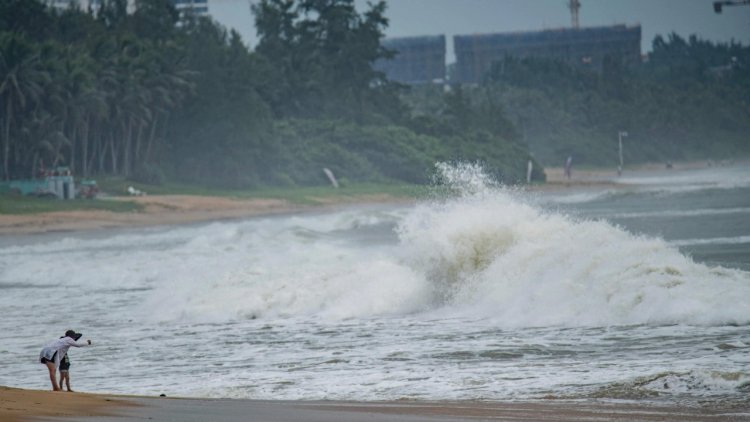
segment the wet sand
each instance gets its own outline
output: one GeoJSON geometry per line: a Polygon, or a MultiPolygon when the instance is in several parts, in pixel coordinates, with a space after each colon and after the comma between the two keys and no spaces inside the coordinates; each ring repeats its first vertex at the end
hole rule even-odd
{"type": "Polygon", "coordinates": [[[540,421],[711,421],[749,420],[750,409],[721,409],[711,406],[704,408],[686,408],[674,404],[665,406],[643,403],[606,403],[602,402],[543,400],[532,402],[348,402],[321,401],[261,401],[255,400],[158,398],[26,390],[0,387],[0,420],[7,422],[20,422],[40,420],[55,421],[106,422],[145,420],[193,422],[263,421],[268,422],[354,422],[393,421],[414,422],[495,420],[540,421]]]}

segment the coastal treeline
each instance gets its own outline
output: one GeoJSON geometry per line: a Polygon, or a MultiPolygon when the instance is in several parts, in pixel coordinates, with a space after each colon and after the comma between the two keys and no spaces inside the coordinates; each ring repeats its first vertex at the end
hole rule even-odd
{"type": "MultiPolygon", "coordinates": [[[[0,171],[3,179],[32,178],[43,168],[64,165],[81,177],[118,176],[153,184],[167,180],[245,188],[269,185],[308,185],[325,183],[324,166],[345,181],[399,181],[422,184],[429,180],[435,162],[449,160],[481,161],[489,171],[508,183],[524,179],[529,151],[502,108],[473,107],[459,92],[445,97],[445,109],[429,119],[416,115],[402,98],[407,88],[386,79],[384,74],[373,69],[373,62],[393,55],[380,44],[387,22],[384,1],[372,4],[360,14],[351,0],[262,0],[253,6],[259,38],[257,47],[250,51],[236,32],[229,32],[210,19],[179,15],[170,0],[137,0],[135,10],[128,14],[127,0],[104,0],[98,9],[56,11],[35,0],[0,0],[0,171]]],[[[534,178],[544,177],[537,164],[534,178]]]]}
{"type": "Polygon", "coordinates": [[[653,40],[653,49],[646,62],[628,66],[608,57],[601,66],[587,67],[553,60],[509,57],[495,65],[482,83],[472,86],[404,86],[389,80],[372,65],[395,55],[380,44],[388,23],[385,2],[376,2],[360,13],[352,0],[262,0],[253,5],[259,43],[250,50],[236,32],[229,32],[208,18],[178,15],[171,0],[137,0],[135,10],[128,10],[128,0],[104,0],[96,10],[55,10],[36,0],[0,0],[0,179],[31,179],[45,168],[66,165],[79,177],[121,177],[154,184],[167,180],[238,188],[326,184],[323,168],[329,168],[343,181],[428,183],[436,161],[479,161],[489,173],[506,182],[525,180],[528,160],[535,161],[533,179],[544,180],[542,165],[560,166],[570,155],[576,164],[616,165],[618,132],[627,131],[625,162],[719,159],[748,153],[750,127],[750,48],[737,43],[714,43],[694,37],[684,39],[674,34],[653,40]]]}
{"type": "MultiPolygon", "coordinates": [[[[591,67],[538,58],[508,58],[494,65],[482,84],[464,90],[464,95],[473,105],[500,106],[537,159],[547,166],[561,166],[570,155],[577,164],[614,166],[618,164],[618,131],[626,132],[624,158],[626,163],[724,159],[750,155],[750,47],[734,42],[715,43],[692,36],[686,39],[672,33],[666,37],[658,36],[653,40],[651,52],[643,63],[627,65],[608,57],[600,66],[591,67]]],[[[438,113],[443,103],[443,94],[438,91],[413,90],[408,101],[427,115],[438,113]]]]}

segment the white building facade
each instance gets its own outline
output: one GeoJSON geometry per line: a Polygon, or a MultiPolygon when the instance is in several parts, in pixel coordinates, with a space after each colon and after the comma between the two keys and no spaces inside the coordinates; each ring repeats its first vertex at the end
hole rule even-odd
{"type": "Polygon", "coordinates": [[[194,16],[209,16],[209,11],[208,0],[173,0],[175,7],[182,17],[186,14],[191,14],[194,16]]]}
{"type": "MultiPolygon", "coordinates": [[[[87,10],[90,8],[96,11],[104,0],[43,0],[47,5],[57,10],[62,11],[71,7],[77,7],[83,10],[87,10]]],[[[128,0],[128,12],[132,13],[135,9],[135,0],[128,0]]]]}

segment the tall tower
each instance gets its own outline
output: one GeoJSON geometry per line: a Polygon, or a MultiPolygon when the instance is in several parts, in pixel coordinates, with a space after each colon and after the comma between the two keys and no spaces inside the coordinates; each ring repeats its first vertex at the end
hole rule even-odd
{"type": "Polygon", "coordinates": [[[579,29],[580,26],[579,21],[579,10],[581,6],[580,0],[569,0],[568,5],[571,13],[572,25],[573,29],[579,29]]]}

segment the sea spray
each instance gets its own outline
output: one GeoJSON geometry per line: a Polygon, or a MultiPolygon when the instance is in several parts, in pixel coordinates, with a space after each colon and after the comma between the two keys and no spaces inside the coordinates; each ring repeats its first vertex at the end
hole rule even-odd
{"type": "Polygon", "coordinates": [[[501,186],[485,172],[480,163],[470,163],[464,162],[452,163],[440,162],[435,164],[435,172],[432,178],[433,182],[433,188],[441,188],[459,197],[464,197],[480,195],[491,192],[498,189],[501,186]]]}
{"type": "Polygon", "coordinates": [[[195,240],[174,251],[190,258],[175,275],[165,279],[143,308],[159,310],[147,313],[159,320],[216,321],[239,319],[304,317],[314,315],[325,318],[342,319],[371,315],[400,315],[425,310],[426,287],[411,269],[398,263],[390,254],[390,246],[360,244],[358,239],[349,240],[358,245],[354,248],[341,238],[369,227],[393,221],[398,217],[388,213],[353,210],[333,214],[296,216],[282,219],[246,221],[235,237],[222,236],[224,225],[215,225],[214,232],[205,229],[195,240]]]}
{"type": "Polygon", "coordinates": [[[497,319],[502,326],[569,326],[643,324],[748,324],[750,320],[750,276],[742,271],[708,267],[694,262],[660,239],[636,236],[602,221],[577,220],[560,214],[545,212],[524,202],[518,192],[506,189],[488,180],[479,167],[474,165],[456,167],[439,165],[443,180],[458,194],[454,198],[420,204],[399,224],[398,231],[406,263],[433,284],[441,306],[452,306],[457,312],[497,319]]]}
{"type": "Polygon", "coordinates": [[[521,192],[498,185],[475,164],[446,165],[440,163],[437,176],[448,195],[390,212],[351,210],[322,215],[305,215],[273,220],[252,220],[238,224],[217,223],[194,231],[190,240],[160,258],[173,270],[168,274],[154,274],[160,281],[143,307],[158,320],[222,321],[235,319],[317,317],[333,320],[438,313],[449,316],[493,319],[497,327],[698,324],[705,325],[746,324],[750,323],[750,277],[747,272],[697,264],[661,239],[634,235],[603,221],[581,220],[534,206],[521,192]],[[391,232],[392,241],[378,243],[356,236],[372,227],[391,232]]]}
{"type": "MultiPolygon", "coordinates": [[[[18,387],[40,389],[49,385],[33,362],[41,336],[80,326],[99,345],[86,352],[76,383],[83,390],[130,394],[268,399],[375,400],[530,400],[548,397],[664,400],[671,404],[747,407],[749,349],[747,319],[748,273],[695,263],[659,238],[636,236],[602,221],[589,221],[543,210],[523,194],[497,185],[476,166],[451,166],[454,184],[445,177],[442,191],[452,194],[413,206],[359,206],[331,211],[180,226],[31,236],[18,243],[4,237],[0,250],[0,328],[15,335],[3,345],[3,377],[18,387]],[[63,327],[58,310],[61,303],[69,304],[63,327]],[[195,367],[201,368],[205,382],[195,383],[195,367]],[[460,187],[463,176],[483,182],[460,187]],[[112,365],[113,355],[124,365],[112,365]]],[[[735,223],[745,214],[733,211],[695,220],[710,227],[686,238],[712,239],[727,236],[717,225],[729,226],[739,237],[748,233],[735,223]]],[[[618,212],[691,211],[672,200],[619,209],[625,197],[607,197],[602,205],[618,212]]],[[[719,197],[689,196],[703,208],[748,208],[741,189],[719,197]]]]}

